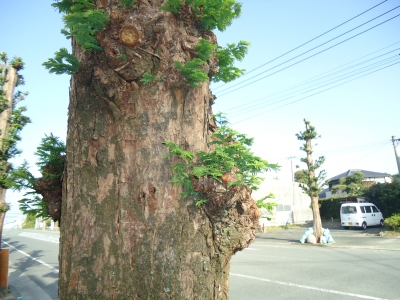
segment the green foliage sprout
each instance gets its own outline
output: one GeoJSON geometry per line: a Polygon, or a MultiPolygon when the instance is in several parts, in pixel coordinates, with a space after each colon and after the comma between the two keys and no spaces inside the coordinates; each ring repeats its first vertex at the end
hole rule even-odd
{"type": "Polygon", "coordinates": [[[146,72],[146,73],[143,74],[140,80],[140,82],[141,82],[145,85],[146,85],[152,82],[153,81],[158,81],[163,82],[164,80],[163,78],[159,78],[154,76],[154,75],[151,74],[146,72]]]}
{"type": "MultiPolygon", "coordinates": [[[[255,200],[256,206],[259,208],[263,208],[267,210],[272,216],[273,214],[274,208],[278,206],[278,204],[274,202],[265,202],[266,198],[267,199],[275,198],[274,194],[271,193],[261,199],[257,200],[255,200]]],[[[269,220],[271,220],[274,218],[270,217],[265,217],[269,220]]]]}
{"type": "Polygon", "coordinates": [[[248,50],[248,46],[250,46],[250,43],[246,41],[241,41],[237,44],[228,44],[227,47],[217,47],[216,57],[219,61],[219,72],[213,75],[213,82],[218,82],[220,81],[225,82],[229,82],[234,80],[241,76],[245,71],[244,69],[240,69],[234,66],[233,64],[235,60],[242,61],[248,50]]]}
{"type": "Polygon", "coordinates": [[[115,56],[119,59],[124,60],[122,61],[127,61],[127,59],[126,55],[122,54],[118,54],[115,56]]]}
{"type": "MultiPolygon", "coordinates": [[[[103,51],[95,35],[100,31],[104,29],[104,25],[109,22],[109,18],[107,12],[103,10],[96,10],[95,0],[56,0],[56,2],[51,5],[58,9],[60,13],[64,13],[63,20],[66,27],[60,31],[68,38],[74,37],[76,41],[84,50],[93,51],[103,51]]],[[[61,74],[66,74],[73,75],[80,66],[78,59],[67,51],[64,47],[55,53],[56,54],[55,58],[52,58],[43,64],[50,73],[61,74]]],[[[130,2],[130,0],[126,0],[123,2],[130,2]]]]}
{"type": "Polygon", "coordinates": [[[135,0],[120,0],[120,7],[131,8],[132,8],[133,4],[137,1],[135,0]]]}
{"type": "Polygon", "coordinates": [[[206,203],[208,200],[205,199],[201,199],[197,201],[195,205],[197,207],[198,207],[206,203]]]}
{"type": "Polygon", "coordinates": [[[76,41],[83,49],[91,51],[100,51],[102,50],[96,37],[96,34],[100,31],[104,29],[104,25],[109,22],[109,20],[107,12],[102,10],[97,10],[93,0],[62,0],[52,4],[52,6],[58,8],[59,12],[65,13],[63,18],[65,26],[65,29],[61,32],[69,37],[73,35],[76,39],[76,41]]]}
{"type": "MultiPolygon", "coordinates": [[[[217,29],[223,31],[230,25],[234,19],[239,17],[241,13],[241,6],[243,5],[235,0],[185,0],[185,5],[192,5],[192,10],[198,20],[204,28],[211,30],[217,29]]],[[[165,5],[160,7],[160,9],[171,12],[177,15],[181,9],[182,5],[182,0],[168,0],[165,5]]]]}
{"type": "MultiPolygon", "coordinates": [[[[29,170],[28,164],[25,161],[22,165],[15,169],[11,170],[6,181],[7,188],[17,191],[27,190],[23,199],[18,200],[20,209],[25,215],[29,216],[42,217],[46,219],[50,217],[48,212],[47,205],[38,194],[35,185],[36,179],[29,170]]],[[[38,166],[43,178],[50,178],[61,177],[63,172],[66,152],[65,144],[52,134],[49,136],[46,135],[42,140],[35,153],[38,158],[36,165],[38,166]],[[52,174],[45,172],[45,168],[51,165],[52,174]]]]}
{"type": "Polygon", "coordinates": [[[44,65],[46,69],[48,69],[50,73],[61,74],[67,74],[71,75],[76,72],[76,70],[80,67],[80,63],[76,57],[71,54],[69,54],[67,49],[65,48],[61,48],[60,50],[55,53],[55,58],[50,58],[47,62],[43,63],[43,67],[44,65]]]}
{"type": "Polygon", "coordinates": [[[269,170],[276,170],[280,167],[275,164],[270,164],[266,161],[256,156],[249,150],[254,140],[244,135],[239,133],[228,127],[228,123],[224,116],[219,114],[217,122],[220,126],[213,134],[211,145],[214,150],[207,152],[199,151],[195,154],[189,151],[183,150],[175,143],[168,141],[163,144],[169,148],[169,153],[165,158],[175,155],[181,158],[184,162],[176,165],[172,168],[174,175],[172,183],[184,186],[183,198],[200,195],[193,190],[192,179],[208,176],[220,182],[222,175],[234,171],[236,175],[237,180],[228,184],[228,187],[245,185],[255,191],[258,187],[263,179],[256,174],[269,170]]]}
{"type": "Polygon", "coordinates": [[[181,0],[168,0],[165,5],[166,6],[161,6],[160,9],[163,10],[171,12],[175,14],[178,14],[181,8],[182,4],[181,0]]]}
{"type": "Polygon", "coordinates": [[[183,76],[187,79],[189,86],[193,88],[198,88],[202,86],[197,83],[203,82],[207,82],[209,79],[207,75],[204,71],[203,69],[198,68],[205,64],[205,61],[199,58],[195,58],[189,61],[184,65],[177,61],[174,62],[176,67],[180,70],[183,76]]]}
{"type": "Polygon", "coordinates": [[[196,48],[194,48],[198,55],[198,57],[204,61],[209,60],[211,56],[211,54],[217,47],[217,45],[213,44],[212,44],[207,40],[205,39],[201,39],[195,47],[196,48]]]}

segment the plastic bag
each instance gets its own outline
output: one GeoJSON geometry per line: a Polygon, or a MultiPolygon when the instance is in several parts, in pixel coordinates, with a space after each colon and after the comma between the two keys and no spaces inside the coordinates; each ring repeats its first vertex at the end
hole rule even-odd
{"type": "Polygon", "coordinates": [[[306,230],[305,234],[310,235],[314,233],[314,231],[313,227],[310,227],[306,230]]]}
{"type": "Polygon", "coordinates": [[[325,236],[321,236],[320,239],[320,244],[326,244],[327,242],[327,238],[325,236]]]}
{"type": "Polygon", "coordinates": [[[300,238],[300,242],[303,243],[307,242],[308,235],[306,234],[305,234],[300,238]]]}
{"type": "Polygon", "coordinates": [[[316,244],[316,237],[312,234],[313,235],[309,235],[307,239],[307,243],[314,244],[316,244]]]}

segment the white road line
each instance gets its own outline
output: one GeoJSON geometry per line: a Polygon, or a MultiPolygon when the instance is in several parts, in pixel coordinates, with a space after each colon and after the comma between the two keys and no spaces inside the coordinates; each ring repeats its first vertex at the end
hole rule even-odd
{"type": "Polygon", "coordinates": [[[273,283],[283,285],[295,287],[322,292],[336,294],[353,297],[361,298],[366,299],[381,300],[385,300],[387,299],[380,298],[364,295],[359,294],[349,293],[333,290],[320,288],[292,283],[288,282],[276,281],[268,279],[261,278],[240,274],[230,273],[230,275],[245,278],[261,281],[273,283]]]}
{"type": "Polygon", "coordinates": [[[49,268],[58,273],[59,273],[59,270],[48,264],[38,259],[33,257],[25,252],[20,250],[15,247],[4,241],[2,242],[15,250],[20,253],[24,255],[41,264],[49,268]]]}

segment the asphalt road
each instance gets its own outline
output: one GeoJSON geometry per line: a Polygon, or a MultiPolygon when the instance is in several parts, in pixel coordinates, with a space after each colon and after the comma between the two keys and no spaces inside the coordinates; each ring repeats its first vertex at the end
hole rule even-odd
{"type": "Polygon", "coordinates": [[[18,284],[17,288],[25,300],[54,300],[58,299],[58,263],[59,233],[39,230],[5,230],[3,233],[3,247],[10,248],[10,262],[9,283],[14,285],[18,284]]]}
{"type": "MultiPolygon", "coordinates": [[[[297,229],[283,230],[259,235],[250,248],[236,254],[231,261],[230,290],[230,300],[298,299],[400,299],[400,238],[392,239],[375,236],[383,229],[374,227],[365,231],[357,230],[344,231],[340,228],[330,230],[336,242],[331,245],[322,246],[318,245],[300,244],[299,239],[306,229],[297,229]]],[[[3,233],[4,246],[11,248],[10,259],[12,282],[20,283],[18,287],[24,300],[57,300],[58,264],[58,232],[31,230],[10,230],[3,233]]]]}
{"type": "Polygon", "coordinates": [[[347,231],[340,229],[331,230],[332,235],[336,242],[332,245],[322,246],[318,245],[300,244],[299,239],[305,230],[299,229],[286,230],[266,234],[259,236],[250,248],[236,254],[231,261],[230,284],[230,291],[229,295],[231,300],[254,299],[358,299],[400,299],[400,239],[391,239],[374,236],[382,229],[372,228],[366,231],[354,230],[347,231]]]}

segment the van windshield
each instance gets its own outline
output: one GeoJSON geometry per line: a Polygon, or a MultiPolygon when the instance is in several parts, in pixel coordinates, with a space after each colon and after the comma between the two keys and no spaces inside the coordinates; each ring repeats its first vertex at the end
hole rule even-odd
{"type": "Polygon", "coordinates": [[[342,214],[355,214],[357,212],[356,207],[357,206],[343,206],[342,209],[342,214]]]}

